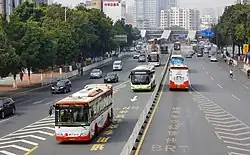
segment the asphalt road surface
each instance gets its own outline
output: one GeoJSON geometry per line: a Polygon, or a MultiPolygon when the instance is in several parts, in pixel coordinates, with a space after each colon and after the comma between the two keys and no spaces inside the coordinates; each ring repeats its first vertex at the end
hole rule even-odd
{"type": "Polygon", "coordinates": [[[205,54],[203,58],[197,58],[195,57],[185,60],[190,70],[191,89],[187,92],[183,91],[169,91],[167,85],[165,87],[163,91],[155,113],[145,135],[136,154],[149,155],[167,154],[172,155],[207,155],[216,154],[233,155],[249,155],[250,151],[249,142],[250,142],[249,113],[250,106],[249,102],[250,98],[249,93],[250,83],[245,74],[243,73],[235,66],[235,76],[233,79],[229,78],[229,68],[223,61],[219,60],[219,62],[210,62],[208,57],[205,54]]]}
{"type": "MultiPolygon", "coordinates": [[[[0,154],[15,155],[23,154],[27,152],[30,154],[47,154],[60,155],[64,154],[79,155],[79,153],[86,154],[119,154],[130,135],[135,124],[150,96],[151,92],[135,93],[131,91],[128,76],[130,71],[139,64],[136,60],[132,59],[132,56],[124,58],[124,69],[118,73],[119,75],[119,83],[114,84],[114,97],[115,123],[107,128],[95,139],[89,144],[61,144],[55,141],[54,132],[54,117],[47,117],[49,106],[53,104],[58,100],[70,94],[58,94],[52,95],[48,89],[41,91],[33,92],[16,102],[17,102],[17,115],[13,117],[10,117],[0,121],[0,137],[0,154]],[[133,102],[130,100],[134,98],[133,102]]],[[[83,88],[86,84],[95,83],[103,83],[103,79],[89,79],[87,75],[82,78],[72,83],[72,93],[73,93],[83,88]]],[[[112,64],[101,67],[105,75],[108,72],[112,71],[112,64]]],[[[163,66],[156,68],[156,80],[159,81],[160,76],[163,66]]],[[[166,55],[161,58],[164,62],[168,59],[166,55]]]]}

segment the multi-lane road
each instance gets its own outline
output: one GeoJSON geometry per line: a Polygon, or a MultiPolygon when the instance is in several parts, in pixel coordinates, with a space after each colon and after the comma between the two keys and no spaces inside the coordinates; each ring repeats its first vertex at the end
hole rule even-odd
{"type": "Polygon", "coordinates": [[[161,97],[149,121],[135,154],[148,155],[161,155],[165,154],[178,155],[224,155],[250,155],[250,122],[249,118],[250,100],[250,80],[247,79],[246,75],[236,68],[234,72],[235,76],[233,80],[229,78],[229,67],[221,60],[218,62],[210,62],[206,54],[203,58],[198,58],[194,57],[190,59],[186,59],[186,62],[190,69],[190,77],[191,87],[189,91],[169,91],[166,82],[165,87],[161,93],[161,97]]]}
{"type": "MultiPolygon", "coordinates": [[[[138,65],[144,63],[138,63],[132,56],[128,56],[123,59],[124,67],[122,71],[118,72],[119,76],[119,83],[114,84],[114,99],[115,121],[90,143],[86,144],[61,144],[55,141],[54,130],[54,117],[48,117],[49,106],[53,104],[58,100],[70,94],[59,94],[51,95],[50,89],[44,89],[40,91],[31,92],[23,97],[16,100],[17,110],[16,116],[10,117],[0,121],[0,155],[12,155],[35,154],[39,155],[43,154],[60,155],[64,154],[79,155],[80,153],[89,155],[94,154],[119,154],[127,141],[139,116],[145,105],[149,99],[152,92],[142,92],[135,93],[130,90],[130,85],[128,76],[131,70],[138,65]]],[[[86,84],[95,83],[103,83],[103,79],[89,79],[88,74],[85,74],[82,78],[77,80],[72,83],[72,93],[73,93],[83,88],[86,84]]],[[[101,68],[105,74],[112,71],[112,65],[111,63],[101,68]]],[[[163,66],[156,68],[156,81],[159,81],[163,66]]],[[[165,63],[167,59],[167,55],[163,55],[162,60],[165,63]]]]}

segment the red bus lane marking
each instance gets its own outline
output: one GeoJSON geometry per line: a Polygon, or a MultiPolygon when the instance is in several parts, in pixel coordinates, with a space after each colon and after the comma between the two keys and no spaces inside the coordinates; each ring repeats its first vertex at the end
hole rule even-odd
{"type": "Polygon", "coordinates": [[[111,137],[114,133],[115,130],[117,129],[124,119],[126,115],[129,111],[130,110],[138,110],[139,108],[139,106],[126,106],[128,107],[123,107],[122,109],[118,111],[114,119],[114,122],[109,125],[102,133],[101,131],[101,136],[98,137],[95,143],[90,147],[90,151],[102,151],[105,147],[105,146],[108,142],[111,137]]]}

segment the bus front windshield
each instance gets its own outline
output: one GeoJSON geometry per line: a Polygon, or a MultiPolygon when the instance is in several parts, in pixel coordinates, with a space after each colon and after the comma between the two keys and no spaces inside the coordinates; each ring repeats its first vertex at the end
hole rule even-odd
{"type": "Polygon", "coordinates": [[[176,65],[183,64],[184,63],[184,59],[180,57],[172,57],[171,60],[171,64],[176,65]]]}
{"type": "Polygon", "coordinates": [[[131,74],[131,83],[136,85],[139,84],[149,84],[150,82],[150,75],[145,72],[146,73],[142,72],[136,72],[133,74],[131,74]]]}
{"type": "Polygon", "coordinates": [[[159,60],[159,55],[158,54],[154,54],[152,55],[148,55],[148,61],[151,62],[158,62],[159,60]]]}
{"type": "Polygon", "coordinates": [[[85,126],[89,125],[89,109],[82,106],[69,106],[64,105],[60,106],[56,106],[55,109],[55,125],[60,126],[85,126]]]}

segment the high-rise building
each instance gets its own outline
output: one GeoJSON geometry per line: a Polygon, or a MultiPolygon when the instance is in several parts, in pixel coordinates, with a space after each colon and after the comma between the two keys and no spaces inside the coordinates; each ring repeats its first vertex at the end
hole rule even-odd
{"type": "Polygon", "coordinates": [[[178,26],[188,30],[199,30],[200,28],[200,14],[198,10],[194,9],[188,9],[178,8],[174,7],[165,11],[163,9],[161,12],[161,23],[160,25],[161,29],[165,29],[170,28],[174,26],[178,26]]]}
{"type": "Polygon", "coordinates": [[[169,7],[178,7],[178,1],[176,0],[169,0],[169,7]]]}
{"type": "Polygon", "coordinates": [[[110,0],[104,0],[102,5],[103,11],[103,12],[113,20],[113,22],[117,22],[115,21],[119,20],[123,18],[124,20],[126,16],[126,3],[124,1],[110,0]]]}
{"type": "Polygon", "coordinates": [[[135,26],[135,22],[134,17],[135,13],[134,15],[134,10],[135,10],[133,5],[129,5],[131,6],[127,6],[126,11],[126,22],[127,24],[131,24],[131,25],[135,26]]]}
{"type": "Polygon", "coordinates": [[[204,29],[211,28],[211,27],[214,22],[214,21],[211,15],[207,14],[208,15],[204,15],[200,17],[201,24],[200,25],[201,29],[203,30],[204,29]]]}
{"type": "Polygon", "coordinates": [[[236,3],[246,4],[250,4],[250,0],[236,0],[236,3]]]}

